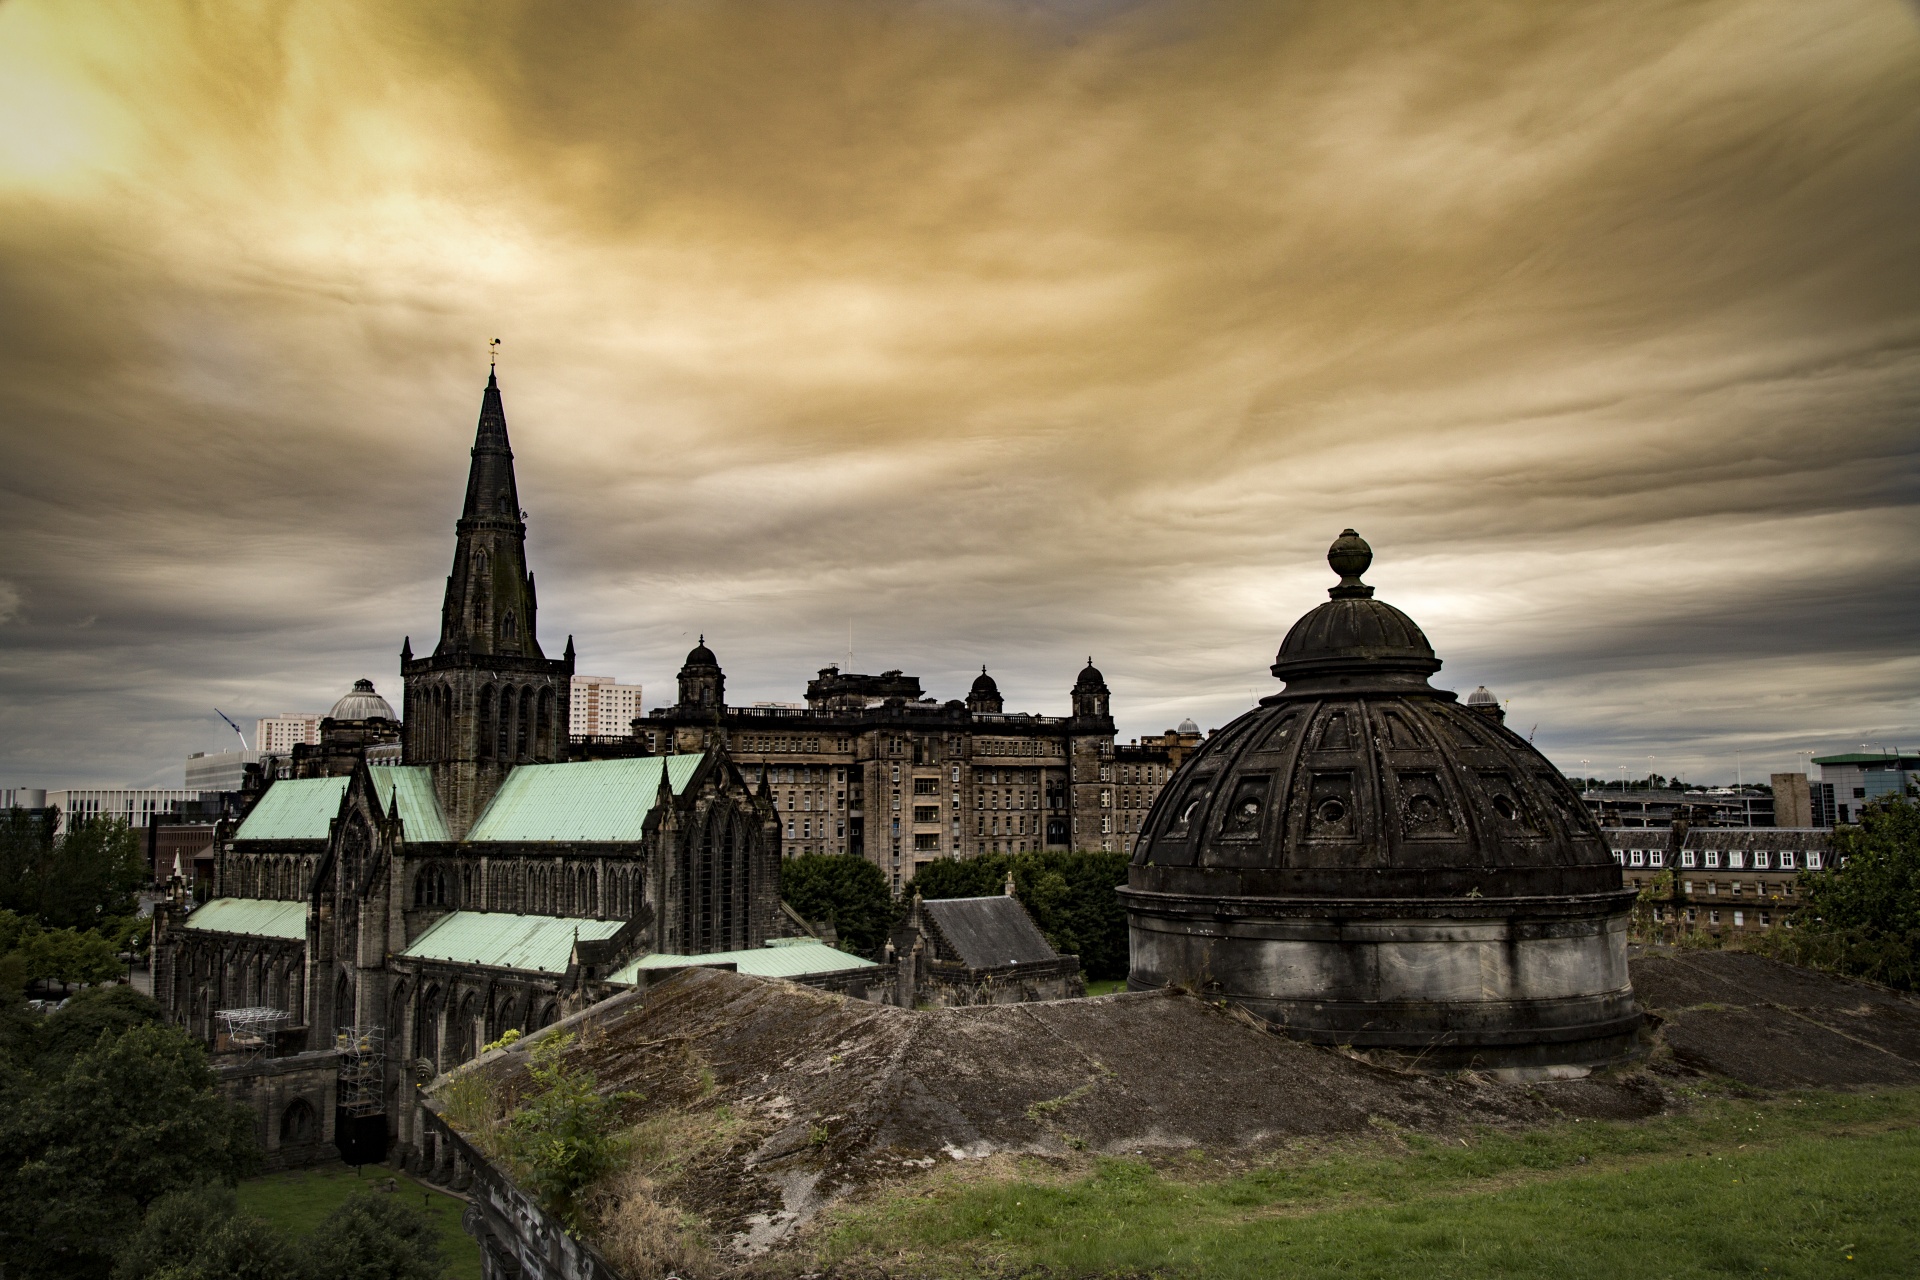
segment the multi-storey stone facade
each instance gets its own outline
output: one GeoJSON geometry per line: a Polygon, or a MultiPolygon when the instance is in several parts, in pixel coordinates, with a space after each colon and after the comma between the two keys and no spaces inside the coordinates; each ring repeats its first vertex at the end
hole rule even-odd
{"type": "Polygon", "coordinates": [[[783,847],[787,852],[861,855],[881,867],[897,890],[912,879],[918,865],[938,859],[1053,849],[1128,850],[1148,806],[1177,764],[1178,754],[1199,741],[1198,729],[1169,731],[1166,740],[1115,747],[1109,687],[1090,659],[1071,687],[1069,716],[1059,717],[1007,712],[996,684],[983,668],[964,701],[926,697],[919,679],[896,670],[869,676],[826,667],[808,682],[804,706],[739,706],[726,703],[724,671],[703,637],[678,672],[678,702],[633,721],[634,750],[668,755],[723,746],[756,784],[763,780],[780,816],[783,847]]]}
{"type": "Polygon", "coordinates": [[[1695,932],[1721,936],[1750,934],[1787,926],[1801,899],[1798,881],[1802,872],[1825,870],[1832,855],[1832,830],[1823,828],[1752,828],[1690,827],[1683,821],[1672,828],[1605,828],[1607,840],[1628,887],[1643,890],[1639,926],[1645,935],[1661,940],[1695,932]]]}

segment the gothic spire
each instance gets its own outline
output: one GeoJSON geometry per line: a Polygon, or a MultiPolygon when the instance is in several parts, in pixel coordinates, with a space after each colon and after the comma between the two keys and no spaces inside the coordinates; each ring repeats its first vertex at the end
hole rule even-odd
{"type": "Polygon", "coordinates": [[[443,606],[442,634],[436,653],[462,652],[543,658],[536,638],[534,586],[525,564],[525,526],[522,520],[502,398],[496,375],[490,370],[475,437],[463,510],[456,526],[456,548],[443,606]]]}

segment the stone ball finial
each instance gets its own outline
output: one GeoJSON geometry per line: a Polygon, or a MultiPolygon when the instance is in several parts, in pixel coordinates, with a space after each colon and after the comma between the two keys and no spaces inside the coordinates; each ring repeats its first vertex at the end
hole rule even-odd
{"type": "Polygon", "coordinates": [[[1372,596],[1372,588],[1361,582],[1360,578],[1371,565],[1373,555],[1370,545],[1351,528],[1347,528],[1330,547],[1326,557],[1330,566],[1341,578],[1341,582],[1328,593],[1337,598],[1344,595],[1372,596]]]}

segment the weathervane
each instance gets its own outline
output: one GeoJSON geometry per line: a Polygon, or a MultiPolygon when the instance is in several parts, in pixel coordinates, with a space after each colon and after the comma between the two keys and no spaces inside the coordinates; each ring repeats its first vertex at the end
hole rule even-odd
{"type": "Polygon", "coordinates": [[[494,373],[497,360],[498,349],[501,345],[501,340],[497,338],[492,338],[489,343],[489,352],[490,374],[494,373]]]}

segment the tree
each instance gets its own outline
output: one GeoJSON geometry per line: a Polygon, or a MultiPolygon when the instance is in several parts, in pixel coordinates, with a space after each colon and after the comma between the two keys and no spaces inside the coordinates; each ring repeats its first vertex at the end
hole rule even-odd
{"type": "Polygon", "coordinates": [[[242,1214],[231,1188],[205,1184],[156,1198],[137,1229],[119,1251],[112,1272],[112,1280],[299,1280],[320,1279],[288,1237],[257,1218],[242,1214]]]}
{"type": "Polygon", "coordinates": [[[156,1001],[128,985],[114,985],[89,989],[73,995],[62,1008],[42,1019],[37,1029],[35,1050],[38,1061],[58,1069],[98,1043],[102,1034],[118,1035],[136,1027],[160,1024],[162,1014],[156,1001]]]}
{"type": "Polygon", "coordinates": [[[844,855],[806,855],[784,860],[781,869],[781,896],[797,912],[815,925],[831,921],[846,948],[869,957],[878,953],[901,913],[882,870],[863,857],[844,855]]]}
{"type": "Polygon", "coordinates": [[[618,1103],[631,1095],[602,1096],[593,1073],[569,1069],[564,1058],[573,1036],[550,1034],[534,1046],[528,1068],[535,1090],[520,1100],[504,1132],[506,1153],[538,1200],[573,1232],[584,1228],[583,1192],[615,1167],[624,1148],[621,1136],[616,1132],[618,1103]]]}
{"type": "Polygon", "coordinates": [[[368,1188],[332,1211],[304,1241],[297,1242],[265,1222],[241,1211],[232,1190],[215,1185],[204,1185],[162,1196],[150,1206],[140,1226],[119,1252],[111,1280],[438,1280],[446,1269],[435,1226],[421,1208],[368,1188]]]}
{"type": "Polygon", "coordinates": [[[63,1063],[44,1058],[31,1073],[6,1072],[8,1088],[0,1100],[0,1243],[17,1276],[97,1277],[106,1275],[114,1247],[134,1230],[144,1209],[160,1195],[208,1180],[230,1183],[251,1170],[256,1159],[252,1112],[219,1097],[204,1048],[180,1029],[148,1024],[101,1031],[95,1044],[63,1063]]]}
{"type": "Polygon", "coordinates": [[[1902,797],[1889,797],[1863,806],[1856,826],[1838,828],[1828,869],[1800,875],[1803,900],[1788,947],[1796,958],[1910,991],[1920,986],[1920,804],[1902,797]]]}
{"type": "Polygon", "coordinates": [[[62,836],[52,837],[53,810],[44,815],[14,809],[0,823],[0,909],[21,913],[48,927],[90,929],[110,918],[137,914],[137,892],[148,880],[148,870],[138,837],[123,819],[111,818],[70,819],[62,836]]]}
{"type": "Polygon", "coordinates": [[[326,1280],[437,1280],[446,1268],[436,1228],[421,1208],[393,1196],[369,1190],[359,1193],[331,1213],[309,1237],[304,1250],[310,1275],[326,1280]]]}

